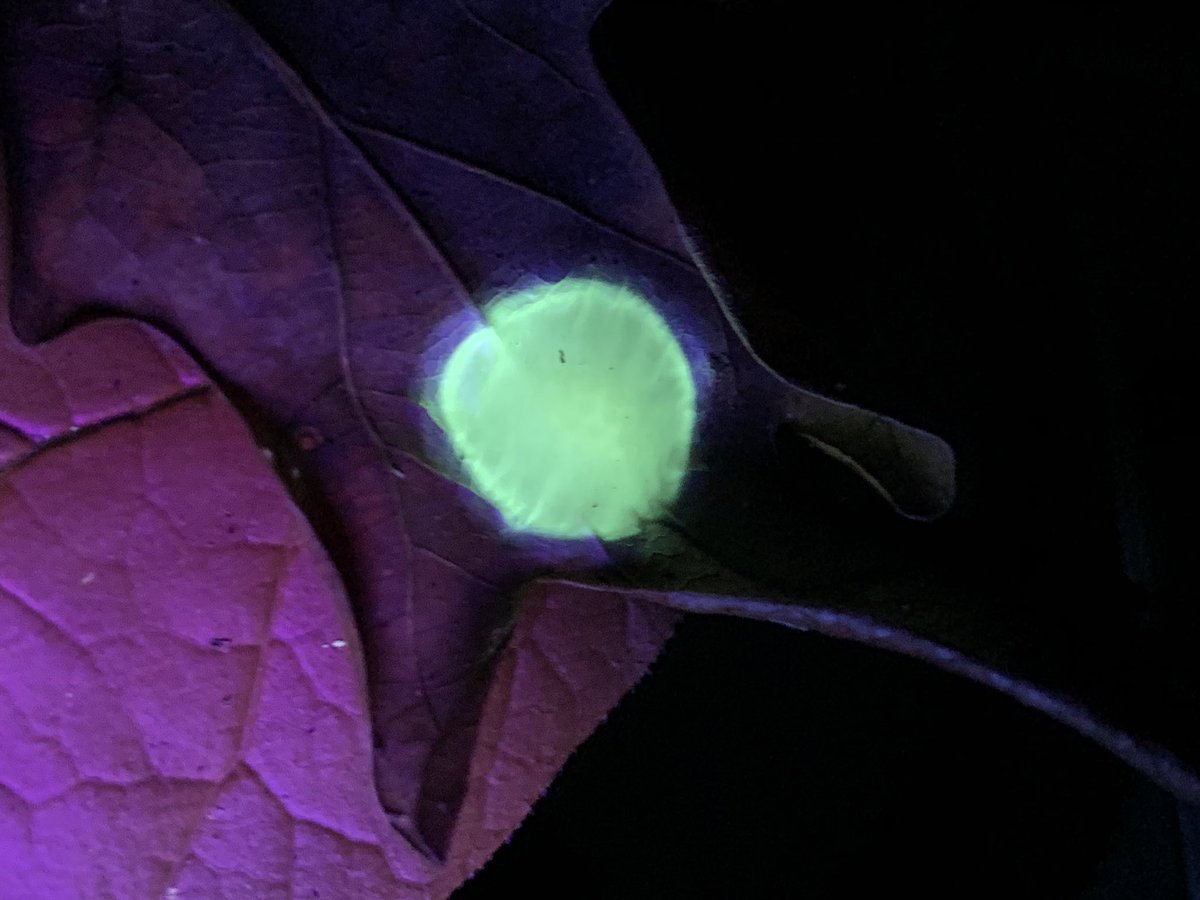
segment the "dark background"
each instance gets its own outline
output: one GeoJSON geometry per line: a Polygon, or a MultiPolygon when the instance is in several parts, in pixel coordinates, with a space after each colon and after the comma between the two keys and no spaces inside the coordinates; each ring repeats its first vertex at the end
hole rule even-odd
{"type": "MultiPolygon", "coordinates": [[[[593,50],[613,93],[655,158],[682,216],[723,247],[741,318],[766,361],[801,383],[926,428],[947,438],[960,454],[961,503],[1001,533],[1019,534],[1021,579],[1050,602],[1104,610],[1121,604],[1145,618],[1170,617],[1189,603],[1187,530],[1178,527],[1195,492],[1193,402],[1183,365],[1192,360],[1199,207],[1192,177],[1200,149],[1192,134],[1200,99],[1200,46],[1185,22],[1113,5],[899,5],[889,12],[848,3],[816,11],[789,4],[704,0],[616,0],[593,33],[593,50]]],[[[1085,739],[997,693],[892,654],[739,619],[685,621],[652,673],[572,759],[512,842],[456,897],[551,896],[567,898],[846,897],[1200,898],[1197,816],[1085,739]]]]}

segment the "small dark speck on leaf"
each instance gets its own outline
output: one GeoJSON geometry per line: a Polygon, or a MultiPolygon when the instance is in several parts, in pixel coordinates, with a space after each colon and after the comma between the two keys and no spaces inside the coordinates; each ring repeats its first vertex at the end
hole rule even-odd
{"type": "Polygon", "coordinates": [[[221,649],[227,648],[232,642],[232,638],[226,637],[214,637],[209,640],[209,645],[214,648],[221,649]]]}
{"type": "Polygon", "coordinates": [[[232,694],[227,694],[222,696],[222,702],[229,703],[232,699],[232,694]]]}
{"type": "Polygon", "coordinates": [[[565,364],[565,355],[563,350],[559,348],[558,354],[560,362],[561,363],[565,364]]]}
{"type": "Polygon", "coordinates": [[[304,426],[297,430],[295,438],[298,448],[302,451],[309,452],[315,449],[323,443],[323,438],[319,431],[311,426],[304,426]]]}

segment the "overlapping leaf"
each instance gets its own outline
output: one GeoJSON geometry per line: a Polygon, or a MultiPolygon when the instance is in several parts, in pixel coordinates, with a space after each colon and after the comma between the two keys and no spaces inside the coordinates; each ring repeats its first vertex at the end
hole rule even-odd
{"type": "Polygon", "coordinates": [[[125,866],[88,866],[83,855],[37,856],[20,877],[56,880],[84,870],[102,894],[159,885],[209,896],[267,895],[337,882],[328,867],[355,873],[348,892],[446,893],[513,829],[570,751],[655,658],[677,609],[750,615],[892,647],[988,682],[1074,725],[1181,793],[1197,792],[1194,767],[1158,747],[1157,723],[1138,738],[1030,680],[996,673],[1016,661],[1038,675],[1038,659],[1020,646],[1034,625],[987,633],[987,603],[953,614],[965,591],[924,583],[914,570],[882,587],[867,559],[781,552],[807,536],[778,526],[787,517],[766,469],[780,424],[795,425],[809,444],[849,464],[906,516],[939,515],[953,496],[953,455],[936,437],[789,386],[759,363],[716,298],[722,287],[694,263],[651,163],[607,96],[586,51],[595,4],[447,4],[140,2],[28,3],[6,24],[17,232],[11,321],[33,343],[98,309],[151,322],[175,336],[229,394],[269,448],[342,575],[364,648],[365,674],[335,580],[264,462],[203,375],[169,342],[140,324],[97,322],[33,348],[8,340],[0,354],[6,613],[39,664],[0,679],[20,751],[6,759],[6,839],[29,846],[42,834],[93,856],[105,840],[125,866]],[[489,293],[531,276],[549,280],[584,269],[638,283],[673,325],[691,354],[704,399],[694,470],[671,517],[631,543],[554,542],[504,534],[494,511],[455,479],[420,401],[434,367],[489,293]],[[42,713],[65,670],[110,721],[42,713]],[[862,565],[857,584],[830,593],[850,561],[862,565]],[[783,585],[814,590],[807,603],[779,602],[783,585]],[[247,826],[272,847],[247,855],[247,826]],[[229,632],[203,637],[205,615],[229,632]],[[102,818],[128,824],[106,835],[102,818]],[[761,575],[768,589],[730,571],[761,575]]]}
{"type": "Polygon", "coordinates": [[[45,338],[83,311],[98,307],[155,322],[179,337],[261,422],[282,458],[289,437],[302,457],[297,468],[326,513],[313,519],[347,579],[366,643],[380,795],[395,824],[417,847],[444,853],[460,808],[490,670],[490,652],[511,624],[513,591],[529,577],[547,570],[597,570],[609,564],[606,548],[499,539],[495,514],[431,464],[420,392],[447,322],[470,313],[481,294],[529,275],[550,279],[585,266],[639,281],[710,364],[703,445],[718,454],[750,422],[764,447],[771,423],[753,421],[765,402],[775,418],[829,418],[830,445],[853,445],[855,429],[910,434],[880,418],[823,403],[774,380],[745,350],[680,241],[672,212],[649,162],[607,98],[586,56],[587,8],[515,18],[504,7],[411,4],[385,10],[367,4],[245,5],[245,19],[217,3],[31,4],[14,21],[10,83],[16,102],[19,250],[12,319],[26,339],[45,338]]]}
{"type": "Polygon", "coordinates": [[[468,777],[468,799],[449,866],[415,855],[386,818],[373,787],[371,739],[360,641],[335,572],[235,412],[176,347],[143,325],[112,321],[88,325],[42,347],[25,349],[6,334],[0,349],[0,409],[18,452],[6,456],[0,483],[0,714],[5,736],[0,762],[0,893],[7,897],[410,897],[447,894],[512,831],[564,757],[653,658],[664,635],[661,613],[614,596],[579,605],[534,590],[492,681],[468,777]],[[569,639],[578,627],[588,628],[589,648],[569,639]]]}

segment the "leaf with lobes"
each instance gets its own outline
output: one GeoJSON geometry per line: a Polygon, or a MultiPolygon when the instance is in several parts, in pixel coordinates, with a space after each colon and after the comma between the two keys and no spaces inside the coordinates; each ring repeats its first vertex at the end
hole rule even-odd
{"type": "Polygon", "coordinates": [[[946,615],[962,594],[891,577],[900,563],[828,544],[819,520],[795,512],[778,488],[780,428],[850,467],[905,517],[935,519],[953,500],[954,456],[940,439],[887,417],[809,393],[770,372],[745,341],[702,234],[685,235],[652,163],[594,71],[586,35],[601,3],[429,3],[57,0],[20,5],[4,20],[4,81],[13,264],[3,268],[8,314],[0,362],[1,576],[7,632],[29,649],[0,679],[14,741],[2,774],[5,852],[28,859],[19,877],[51,894],[66,879],[123,897],[173,890],[180,896],[300,895],[308,888],[443,897],[509,836],[568,755],[652,663],[680,609],[750,615],[893,647],[990,682],[1090,732],[1183,791],[1188,769],[1019,678],[995,674],[1002,659],[946,615]],[[430,440],[437,432],[421,400],[460,323],[478,321],[480,302],[529,277],[550,281],[585,270],[636,283],[690,349],[703,396],[691,472],[670,513],[631,541],[559,541],[511,533],[430,440]]]}

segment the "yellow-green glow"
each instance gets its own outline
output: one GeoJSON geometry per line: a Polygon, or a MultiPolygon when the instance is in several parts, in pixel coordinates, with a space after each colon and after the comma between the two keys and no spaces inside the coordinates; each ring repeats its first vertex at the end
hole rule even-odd
{"type": "Polygon", "coordinates": [[[570,278],[551,285],[540,285],[499,299],[485,310],[488,324],[463,340],[449,357],[438,383],[435,414],[480,494],[496,506],[510,527],[543,535],[567,538],[595,535],[608,540],[632,535],[676,496],[687,465],[696,413],[696,392],[687,358],[668,326],[648,302],[628,287],[594,279],[570,278]]]}

